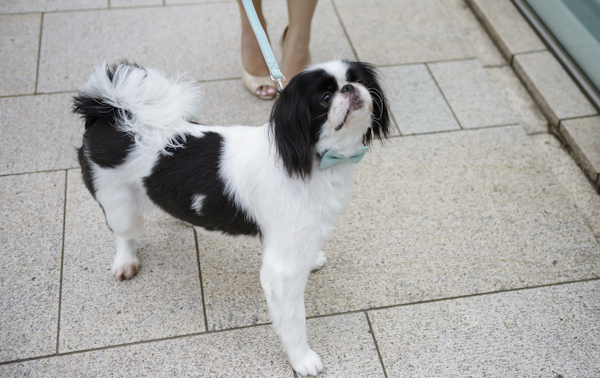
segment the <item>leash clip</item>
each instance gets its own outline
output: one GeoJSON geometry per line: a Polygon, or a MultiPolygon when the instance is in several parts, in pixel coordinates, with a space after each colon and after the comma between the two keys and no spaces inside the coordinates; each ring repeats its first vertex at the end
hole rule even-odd
{"type": "Polygon", "coordinates": [[[277,87],[278,91],[282,91],[284,89],[283,82],[286,81],[285,77],[277,78],[277,79],[272,76],[274,75],[271,75],[271,79],[277,83],[277,87]]]}

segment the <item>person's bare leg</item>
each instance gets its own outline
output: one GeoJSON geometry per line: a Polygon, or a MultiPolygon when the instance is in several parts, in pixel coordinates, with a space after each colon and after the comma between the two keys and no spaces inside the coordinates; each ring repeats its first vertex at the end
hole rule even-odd
{"type": "Polygon", "coordinates": [[[282,46],[282,72],[288,81],[309,64],[311,59],[309,50],[311,26],[313,16],[317,2],[317,0],[287,0],[288,9],[289,25],[284,35],[282,46]]]}
{"type": "MultiPolygon", "coordinates": [[[[249,22],[243,6],[240,0],[237,1],[240,9],[242,32],[241,42],[242,62],[244,69],[250,74],[254,76],[269,76],[269,72],[255,35],[249,22]]],[[[263,15],[262,8],[262,0],[253,0],[254,7],[261,23],[266,33],[266,22],[263,15]]],[[[260,96],[274,96],[276,93],[275,84],[272,86],[263,86],[258,89],[256,94],[260,96]]]]}

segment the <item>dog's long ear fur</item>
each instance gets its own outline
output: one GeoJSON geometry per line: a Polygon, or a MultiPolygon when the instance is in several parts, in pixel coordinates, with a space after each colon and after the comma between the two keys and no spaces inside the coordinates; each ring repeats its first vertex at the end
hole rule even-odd
{"type": "MultiPolygon", "coordinates": [[[[336,80],[323,70],[302,71],[295,76],[281,93],[272,110],[270,121],[271,133],[283,164],[290,177],[296,175],[304,179],[310,176],[315,158],[315,148],[326,111],[314,106],[319,101],[310,97],[317,95],[319,86],[327,80],[336,80]]],[[[363,137],[363,145],[369,145],[373,139],[383,140],[390,134],[390,122],[386,97],[379,83],[376,69],[368,63],[356,62],[345,62],[348,66],[348,81],[360,81],[369,91],[373,99],[373,110],[371,126],[363,137]]]]}
{"type": "Polygon", "coordinates": [[[272,110],[270,120],[271,133],[273,137],[280,157],[286,170],[290,177],[296,175],[304,179],[310,176],[315,156],[315,146],[317,141],[318,131],[313,123],[318,123],[312,120],[311,111],[306,88],[303,84],[306,80],[304,72],[295,76],[281,93],[272,110]]]}
{"type": "Polygon", "coordinates": [[[372,123],[370,128],[364,136],[363,141],[363,145],[370,145],[373,139],[382,140],[388,137],[390,130],[390,119],[388,110],[389,106],[385,93],[379,83],[379,76],[378,72],[374,66],[368,63],[360,62],[347,62],[350,68],[348,72],[356,71],[362,79],[363,83],[371,95],[373,100],[373,104],[372,123]]]}

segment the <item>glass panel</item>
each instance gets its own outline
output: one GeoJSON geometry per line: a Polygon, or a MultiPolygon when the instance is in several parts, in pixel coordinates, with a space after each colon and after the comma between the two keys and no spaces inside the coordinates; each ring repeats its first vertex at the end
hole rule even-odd
{"type": "Polygon", "coordinates": [[[575,16],[594,37],[598,43],[600,40],[600,0],[562,0],[563,2],[575,16]]]}
{"type": "Polygon", "coordinates": [[[596,90],[600,90],[600,0],[525,0],[541,20],[596,88],[596,90]]]}

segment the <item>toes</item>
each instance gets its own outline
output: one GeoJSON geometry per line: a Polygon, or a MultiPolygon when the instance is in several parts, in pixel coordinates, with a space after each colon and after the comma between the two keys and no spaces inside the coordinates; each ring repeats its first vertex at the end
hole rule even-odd
{"type": "Polygon", "coordinates": [[[129,262],[122,264],[117,267],[113,267],[112,272],[113,276],[119,281],[128,280],[134,277],[137,273],[139,269],[139,262],[129,262]]]}
{"type": "Polygon", "coordinates": [[[265,96],[263,97],[270,96],[268,97],[274,96],[276,95],[276,91],[275,88],[268,86],[260,86],[256,91],[256,95],[259,96],[265,96]]]}
{"type": "Polygon", "coordinates": [[[292,364],[292,366],[297,373],[302,376],[309,376],[307,375],[315,376],[323,370],[323,365],[320,358],[313,350],[309,350],[300,360],[292,364]]]}

